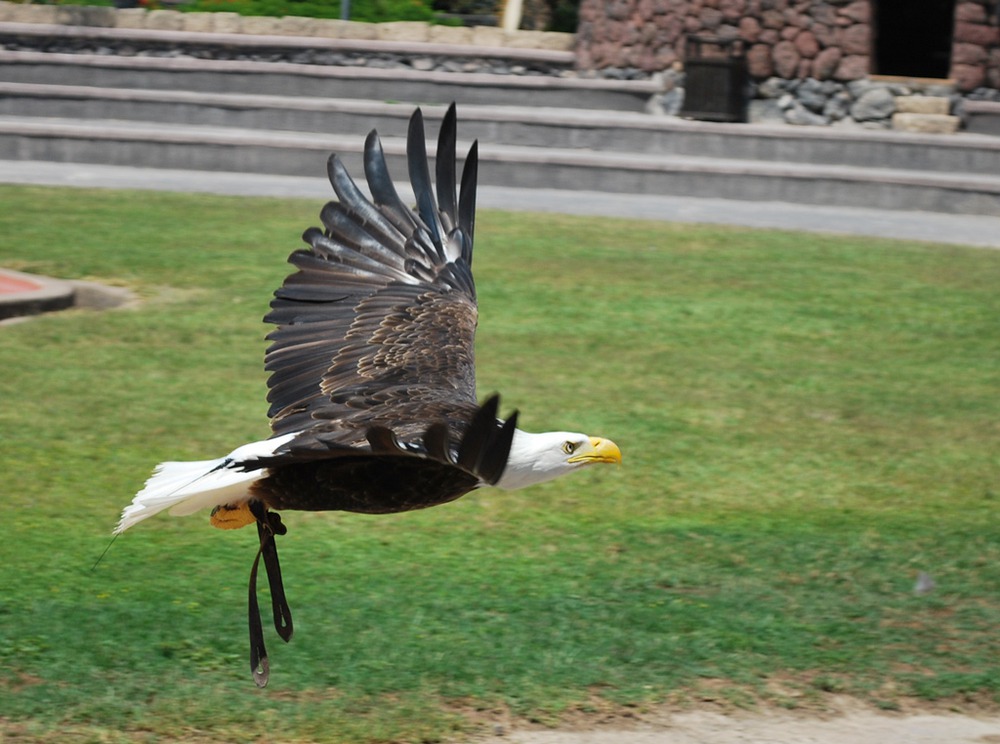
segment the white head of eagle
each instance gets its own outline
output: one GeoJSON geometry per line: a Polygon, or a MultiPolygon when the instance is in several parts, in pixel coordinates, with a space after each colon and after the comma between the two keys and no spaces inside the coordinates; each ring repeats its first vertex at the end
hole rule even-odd
{"type": "Polygon", "coordinates": [[[596,463],[621,463],[621,452],[617,445],[610,440],[577,433],[563,432],[529,433],[516,429],[505,469],[496,486],[507,489],[516,489],[544,482],[596,463]]]}
{"type": "MultiPolygon", "coordinates": [[[[498,395],[477,401],[473,344],[478,316],[472,268],[478,157],[478,143],[471,144],[459,179],[456,162],[456,116],[453,104],[442,117],[435,161],[436,184],[431,181],[421,110],[410,117],[406,151],[409,176],[416,204],[412,209],[397,195],[378,135],[372,130],[365,143],[363,163],[369,196],[355,184],[339,156],[330,156],[326,170],[337,198],[321,209],[322,227],[309,228],[302,236],[307,247],[293,252],[288,260],[295,268],[275,293],[265,321],[273,325],[265,358],[271,436],[211,461],[162,463],[122,513],[116,534],[165,509],[180,516],[211,507],[211,524],[224,529],[256,524],[271,590],[276,630],[286,641],[291,635],[291,616],[283,595],[274,537],[285,532],[278,510],[334,510],[379,514],[423,508],[451,501],[484,485],[519,489],[598,463],[620,463],[622,454],[612,441],[569,432],[528,433],[517,429],[517,412],[501,419],[498,395]]],[[[258,686],[267,683],[268,669],[255,591],[250,592],[251,668],[258,686]]],[[[257,560],[251,573],[251,589],[256,585],[257,560]]]]}

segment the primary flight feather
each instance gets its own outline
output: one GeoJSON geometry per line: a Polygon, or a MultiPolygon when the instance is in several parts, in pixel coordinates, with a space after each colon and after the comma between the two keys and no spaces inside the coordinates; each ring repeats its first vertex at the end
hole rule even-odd
{"type": "Polygon", "coordinates": [[[453,104],[442,121],[435,163],[436,190],[431,181],[420,109],[411,116],[407,142],[408,170],[417,206],[411,211],[399,197],[389,174],[378,135],[372,130],[365,143],[364,168],[370,200],[355,183],[336,154],[328,160],[328,175],[337,198],[321,209],[322,228],[309,228],[302,237],[309,247],[294,252],[289,259],[296,269],[276,292],[265,321],[275,325],[266,355],[272,437],[242,446],[219,460],[162,463],[124,511],[116,534],[165,509],[179,516],[212,507],[212,524],[226,529],[256,523],[261,546],[251,572],[250,601],[251,670],[258,685],[267,684],[268,664],[255,592],[258,561],[263,558],[271,587],[275,627],[285,641],[292,635],[291,615],[283,594],[274,536],[286,532],[277,512],[284,509],[392,513],[444,504],[486,484],[511,489],[536,484],[594,463],[621,462],[621,452],[612,441],[571,432],[528,433],[516,428],[517,414],[498,419],[499,396],[477,403],[473,346],[478,315],[472,269],[478,153],[475,142],[466,157],[460,181],[456,171],[456,116],[453,104]]]}

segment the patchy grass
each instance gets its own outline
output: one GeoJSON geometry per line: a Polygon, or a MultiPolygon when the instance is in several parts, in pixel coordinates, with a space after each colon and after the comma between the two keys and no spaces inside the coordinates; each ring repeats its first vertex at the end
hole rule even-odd
{"type": "Polygon", "coordinates": [[[631,706],[714,694],[737,705],[761,698],[787,705],[835,691],[891,709],[906,697],[994,705],[1000,702],[1000,459],[1000,254],[983,250],[785,233],[486,212],[479,221],[476,264],[481,310],[478,354],[481,392],[500,390],[528,429],[565,428],[610,436],[622,446],[626,463],[516,493],[487,491],[426,512],[380,517],[340,514],[288,514],[280,549],[297,635],[287,647],[271,635],[272,684],[258,692],[248,677],[245,587],[256,535],[213,531],[204,518],[157,518],[125,534],[93,571],[118,514],[158,460],[213,457],[265,434],[262,314],[304,226],[315,224],[318,203],[141,193],[0,187],[0,266],[130,286],[145,299],[140,309],[102,313],[70,311],[0,328],[4,529],[0,591],[0,729],[28,741],[268,740],[334,742],[438,741],[468,730],[467,710],[504,710],[545,721],[602,703],[631,706]],[[930,571],[938,588],[920,597],[911,591],[918,571],[930,571]]]}

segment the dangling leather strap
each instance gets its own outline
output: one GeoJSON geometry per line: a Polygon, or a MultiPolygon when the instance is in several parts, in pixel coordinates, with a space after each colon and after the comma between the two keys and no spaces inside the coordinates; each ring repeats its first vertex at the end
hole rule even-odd
{"type": "Polygon", "coordinates": [[[263,637],[263,632],[256,591],[258,566],[262,549],[258,549],[257,554],[254,560],[250,576],[248,610],[250,645],[250,662],[251,672],[256,685],[260,688],[266,687],[269,677],[269,663],[263,637]]]}
{"type": "Polygon", "coordinates": [[[263,556],[271,597],[274,626],[279,636],[287,642],[292,637],[293,627],[291,613],[285,596],[274,535],[287,533],[287,529],[282,523],[278,514],[267,510],[260,501],[252,501],[249,508],[256,518],[260,545],[251,570],[248,598],[248,612],[250,643],[250,661],[253,678],[259,688],[267,685],[269,674],[269,667],[256,591],[258,565],[263,556]]]}

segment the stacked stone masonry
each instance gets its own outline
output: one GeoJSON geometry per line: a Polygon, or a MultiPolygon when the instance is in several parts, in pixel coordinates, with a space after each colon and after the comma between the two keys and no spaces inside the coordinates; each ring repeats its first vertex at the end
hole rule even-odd
{"type": "Polygon", "coordinates": [[[418,22],[369,23],[290,16],[280,18],[242,15],[229,12],[196,13],[164,9],[115,9],[111,7],[52,5],[7,2],[0,0],[0,22],[28,23],[188,32],[307,37],[339,39],[391,41],[566,51],[573,49],[574,35],[565,33],[534,31],[506,32],[499,28],[487,26],[465,27],[451,27],[418,22]]]}
{"type": "MultiPolygon", "coordinates": [[[[634,68],[648,72],[665,70],[683,63],[686,36],[699,35],[743,42],[751,76],[758,81],[773,77],[789,80],[849,81],[861,79],[873,73],[873,0],[582,0],[577,42],[578,64],[584,69],[634,68]]],[[[957,0],[955,11],[955,22],[950,75],[959,91],[968,92],[980,88],[1000,89],[1000,32],[997,21],[997,7],[994,0],[957,0]]]]}

